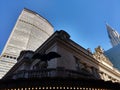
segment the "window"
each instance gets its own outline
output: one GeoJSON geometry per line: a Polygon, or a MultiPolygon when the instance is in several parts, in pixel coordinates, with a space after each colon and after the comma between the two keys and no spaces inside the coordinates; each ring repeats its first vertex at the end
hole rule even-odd
{"type": "Polygon", "coordinates": [[[9,56],[5,56],[8,58],[9,58],[9,56]]]}
{"type": "Polygon", "coordinates": [[[6,57],[6,55],[3,55],[3,57],[6,57]]]}
{"type": "Polygon", "coordinates": [[[80,58],[79,60],[76,56],[75,59],[75,64],[76,70],[80,70],[81,69],[80,66],[81,68],[80,62],[80,58]]]}

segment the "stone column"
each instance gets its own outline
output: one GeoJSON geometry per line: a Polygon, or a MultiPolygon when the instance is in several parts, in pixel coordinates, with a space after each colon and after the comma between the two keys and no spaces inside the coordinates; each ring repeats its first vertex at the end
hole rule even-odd
{"type": "Polygon", "coordinates": [[[92,70],[93,74],[96,78],[100,78],[98,70],[94,67],[92,67],[92,70]]]}

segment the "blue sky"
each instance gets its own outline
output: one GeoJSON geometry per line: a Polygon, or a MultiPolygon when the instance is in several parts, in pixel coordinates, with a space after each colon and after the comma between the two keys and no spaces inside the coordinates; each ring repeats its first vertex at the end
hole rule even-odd
{"type": "Polygon", "coordinates": [[[66,31],[71,35],[71,39],[83,47],[87,49],[87,48],[91,48],[92,51],[95,50],[93,49],[99,45],[102,46],[103,49],[106,50],[110,49],[111,47],[110,41],[108,37],[105,24],[108,23],[108,24],[119,32],[120,32],[120,0],[0,0],[0,52],[1,52],[13,28],[19,15],[23,9],[24,7],[32,10],[38,13],[44,17],[49,21],[51,22],[54,27],[55,30],[61,30],[61,29],[66,31]]]}

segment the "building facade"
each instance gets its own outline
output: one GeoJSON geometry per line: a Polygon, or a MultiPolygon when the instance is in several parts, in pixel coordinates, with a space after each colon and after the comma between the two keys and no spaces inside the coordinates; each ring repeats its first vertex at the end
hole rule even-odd
{"type": "Polygon", "coordinates": [[[120,72],[120,37],[119,33],[108,25],[106,25],[109,38],[113,47],[103,53],[109,58],[109,59],[112,63],[114,67],[118,69],[120,72]]]}
{"type": "Polygon", "coordinates": [[[27,51],[24,53],[20,54],[18,61],[13,68],[3,77],[6,78],[12,79],[25,78],[33,78],[38,77],[36,78],[49,77],[69,77],[86,79],[94,79],[107,81],[118,82],[119,84],[120,80],[120,72],[114,68],[112,64],[109,60],[109,59],[104,56],[103,51],[100,46],[95,49],[95,53],[93,55],[89,50],[85,49],[70,39],[70,35],[64,31],[62,29],[61,31],[57,31],[48,39],[34,52],[32,51],[27,51]],[[55,58],[48,61],[46,65],[46,62],[42,61],[42,59],[35,59],[31,58],[37,53],[41,54],[47,54],[50,52],[55,52],[62,56],[59,58],[55,58]],[[47,67],[43,68],[42,67],[44,66],[47,65],[47,67]]]}
{"type": "Polygon", "coordinates": [[[120,36],[118,32],[112,28],[107,24],[106,25],[106,26],[108,34],[111,44],[113,47],[119,44],[120,42],[120,36]]]}
{"type": "Polygon", "coordinates": [[[104,55],[104,53],[103,49],[99,46],[96,48],[95,49],[95,54],[94,52],[93,56],[99,63],[99,67],[98,65],[99,69],[99,74],[101,78],[102,79],[106,81],[120,82],[120,77],[119,79],[120,75],[120,71],[114,67],[114,66],[110,60],[109,59],[109,58],[104,55]]]}
{"type": "Polygon", "coordinates": [[[119,44],[115,46],[104,52],[104,53],[110,60],[113,64],[113,66],[119,70],[120,72],[120,44],[119,44]]]}
{"type": "Polygon", "coordinates": [[[40,45],[50,37],[53,33],[54,32],[53,27],[47,20],[37,13],[28,9],[25,8],[21,13],[14,27],[8,40],[0,57],[0,78],[15,64],[18,56],[19,56],[19,53],[23,50],[33,50],[33,51],[37,49],[40,45]]]}

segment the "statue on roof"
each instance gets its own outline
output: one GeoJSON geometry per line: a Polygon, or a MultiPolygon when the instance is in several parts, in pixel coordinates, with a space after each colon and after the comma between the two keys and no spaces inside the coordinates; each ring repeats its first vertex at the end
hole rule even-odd
{"type": "Polygon", "coordinates": [[[105,51],[100,47],[102,46],[97,46],[99,47],[95,48],[95,52],[97,53],[101,53],[101,54],[105,51]]]}
{"type": "Polygon", "coordinates": [[[95,53],[94,51],[93,57],[97,60],[101,62],[102,61],[103,61],[112,66],[113,66],[109,59],[104,55],[104,50],[100,47],[102,46],[97,46],[99,47],[95,48],[95,53]]]}

